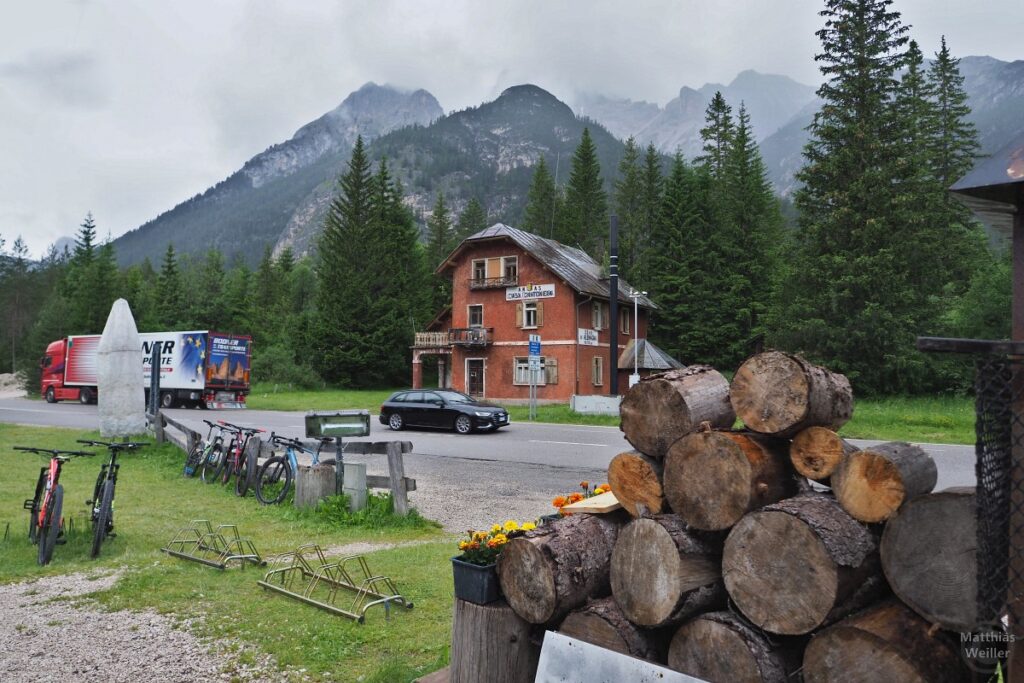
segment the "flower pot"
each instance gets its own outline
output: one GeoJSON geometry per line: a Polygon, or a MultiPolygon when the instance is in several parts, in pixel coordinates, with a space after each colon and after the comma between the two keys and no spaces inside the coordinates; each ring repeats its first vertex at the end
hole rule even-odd
{"type": "Polygon", "coordinates": [[[486,604],[497,600],[500,596],[500,588],[496,571],[496,563],[482,566],[463,561],[458,557],[452,557],[455,593],[457,598],[477,604],[486,604]]]}

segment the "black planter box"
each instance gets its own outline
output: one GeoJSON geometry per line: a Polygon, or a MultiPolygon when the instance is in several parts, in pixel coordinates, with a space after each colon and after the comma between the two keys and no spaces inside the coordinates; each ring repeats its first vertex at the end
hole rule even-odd
{"type": "Polygon", "coordinates": [[[457,557],[452,557],[455,594],[456,598],[468,601],[477,604],[486,604],[496,601],[500,596],[500,588],[496,572],[496,564],[482,566],[466,562],[457,557]]]}

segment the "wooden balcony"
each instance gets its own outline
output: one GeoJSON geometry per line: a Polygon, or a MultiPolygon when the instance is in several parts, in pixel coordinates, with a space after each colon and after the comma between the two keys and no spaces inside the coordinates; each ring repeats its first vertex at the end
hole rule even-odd
{"type": "Polygon", "coordinates": [[[518,286],[518,277],[514,275],[512,276],[489,278],[474,278],[469,280],[469,288],[472,290],[518,286]]]}
{"type": "Polygon", "coordinates": [[[474,328],[453,328],[445,332],[419,332],[415,333],[413,348],[439,348],[455,346],[476,347],[488,346],[493,342],[494,328],[472,327],[474,328]]]}

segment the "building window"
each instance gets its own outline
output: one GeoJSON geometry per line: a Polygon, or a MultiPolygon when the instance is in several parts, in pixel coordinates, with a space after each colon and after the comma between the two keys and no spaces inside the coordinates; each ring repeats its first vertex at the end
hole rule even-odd
{"type": "Polygon", "coordinates": [[[486,278],[486,260],[474,260],[472,264],[473,280],[482,280],[486,278]]]}
{"type": "Polygon", "coordinates": [[[603,386],[603,370],[604,360],[603,356],[594,356],[592,362],[592,382],[593,386],[603,386]]]}
{"type": "Polygon", "coordinates": [[[502,258],[503,266],[503,277],[508,281],[513,282],[517,282],[518,276],[518,257],[514,256],[510,256],[502,258]]]}
{"type": "MultiPolygon", "coordinates": [[[[513,385],[530,385],[529,357],[514,357],[514,372],[513,385]]],[[[537,373],[536,381],[538,385],[545,385],[546,376],[544,371],[546,358],[540,356],[541,372],[537,373]]]]}
{"type": "Polygon", "coordinates": [[[592,308],[592,327],[596,330],[601,330],[605,328],[605,310],[603,302],[595,301],[592,308]]]}
{"type": "Polygon", "coordinates": [[[620,324],[620,331],[622,334],[629,335],[631,331],[630,318],[630,312],[628,309],[624,309],[619,312],[620,324]]]}
{"type": "Polygon", "coordinates": [[[468,323],[469,327],[483,327],[483,305],[477,304],[468,306],[468,323]]]}
{"type": "Polygon", "coordinates": [[[540,301],[532,301],[528,302],[521,302],[516,305],[516,326],[522,329],[533,329],[543,326],[544,322],[544,303],[540,301]]]}

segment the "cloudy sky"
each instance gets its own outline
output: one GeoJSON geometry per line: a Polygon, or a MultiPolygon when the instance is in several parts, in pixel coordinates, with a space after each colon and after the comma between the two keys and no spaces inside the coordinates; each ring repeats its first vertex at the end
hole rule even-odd
{"type": "MultiPolygon", "coordinates": [[[[568,101],[581,91],[666,103],[682,87],[729,81],[742,69],[784,74],[811,85],[819,81],[814,61],[822,2],[809,0],[446,0],[438,2],[369,0],[218,0],[46,0],[35,2],[5,1],[0,18],[0,238],[23,235],[35,255],[61,236],[72,235],[86,212],[92,211],[103,236],[122,234],[227,176],[254,155],[340,103],[348,93],[368,81],[430,90],[447,112],[492,99],[507,86],[532,81],[568,101]]],[[[1019,0],[897,0],[895,4],[927,55],[935,51],[942,33],[957,56],[985,54],[1005,60],[1023,59],[1024,14],[1019,0]]]]}

